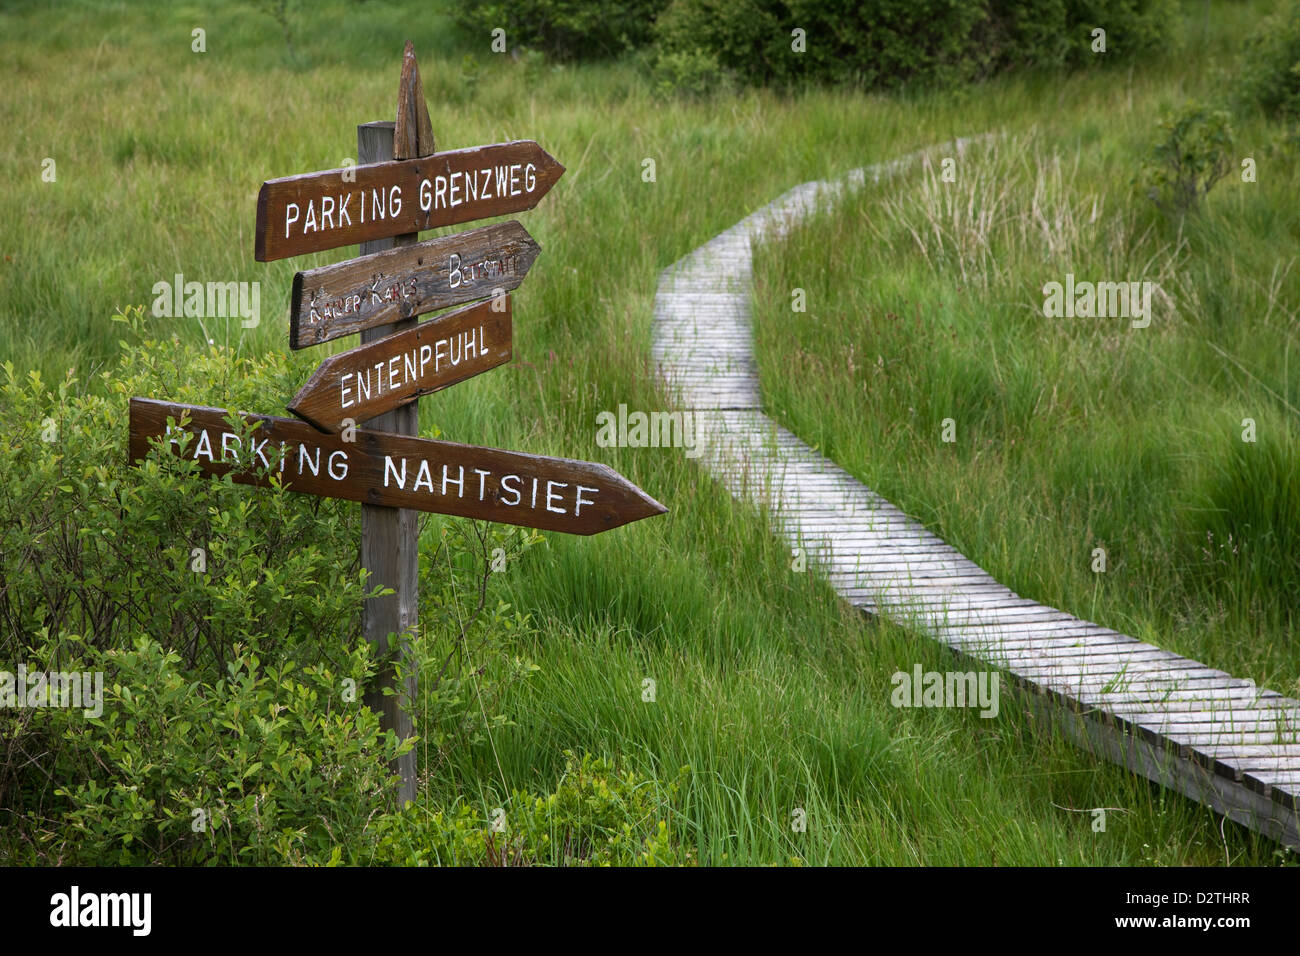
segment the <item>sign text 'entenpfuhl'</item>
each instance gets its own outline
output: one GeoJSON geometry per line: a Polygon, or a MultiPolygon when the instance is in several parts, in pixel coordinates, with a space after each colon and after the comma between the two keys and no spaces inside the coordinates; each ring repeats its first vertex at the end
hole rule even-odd
{"type": "Polygon", "coordinates": [[[324,431],[340,431],[347,419],[359,423],[509,362],[512,355],[511,299],[507,294],[434,317],[411,328],[327,358],[289,403],[289,411],[324,431]]]}

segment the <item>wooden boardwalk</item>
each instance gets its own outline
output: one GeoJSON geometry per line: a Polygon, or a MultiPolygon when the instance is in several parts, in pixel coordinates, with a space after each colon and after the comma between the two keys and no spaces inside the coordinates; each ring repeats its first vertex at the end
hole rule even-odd
{"type": "MultiPolygon", "coordinates": [[[[1300,702],[1139,640],[1016,595],[967,558],[763,414],[752,345],[750,304],[751,242],[781,236],[795,220],[870,178],[878,181],[917,161],[916,153],[890,164],[855,171],[837,183],[813,182],[798,186],[677,262],[662,273],[655,301],[654,355],[661,380],[678,407],[692,410],[705,431],[706,447],[700,460],[736,497],[769,507],[777,533],[806,552],[810,561],[850,603],[870,613],[905,620],[978,666],[996,667],[1027,692],[1036,711],[1084,747],[1205,804],[1228,817],[1291,846],[1300,848],[1300,702]]],[[[966,145],[959,141],[947,147],[948,155],[966,145]]]]}

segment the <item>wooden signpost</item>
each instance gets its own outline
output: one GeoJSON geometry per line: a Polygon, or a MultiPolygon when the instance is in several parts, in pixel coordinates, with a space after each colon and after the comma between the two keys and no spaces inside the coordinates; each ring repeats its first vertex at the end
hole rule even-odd
{"type": "MultiPolygon", "coordinates": [[[[408,705],[417,688],[407,663],[418,610],[418,510],[588,536],[667,511],[665,507],[605,465],[418,438],[417,399],[509,362],[513,353],[511,292],[521,284],[541,250],[518,222],[506,222],[420,242],[418,231],[531,209],[551,189],[565,168],[533,141],[519,141],[437,153],[412,44],[406,43],[395,123],[366,123],[358,127],[359,166],[266,181],[258,196],[254,257],[262,262],[361,242],[360,258],[297,273],[293,283],[289,344],[296,350],[360,331],[362,345],[326,359],[288,405],[297,420],[133,397],[130,404],[130,459],[138,463],[157,445],[196,462],[201,473],[264,487],[274,477],[291,491],[358,501],[362,504],[361,561],[371,585],[393,589],[391,594],[365,601],[362,632],[385,664],[364,700],[402,740],[413,733],[408,705]],[[418,316],[468,302],[467,306],[418,323],[418,316]]],[[[411,751],[392,765],[400,777],[399,804],[416,799],[415,754],[411,751]]]]}

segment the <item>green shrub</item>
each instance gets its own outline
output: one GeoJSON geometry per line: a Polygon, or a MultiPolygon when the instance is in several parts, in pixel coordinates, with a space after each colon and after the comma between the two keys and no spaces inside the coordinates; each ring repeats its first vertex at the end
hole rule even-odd
{"type": "Polygon", "coordinates": [[[1300,122],[1300,2],[1292,2],[1283,6],[1263,22],[1247,43],[1237,87],[1239,107],[1258,109],[1273,118],[1300,122]]]}
{"type": "Polygon", "coordinates": [[[588,60],[614,56],[642,46],[650,39],[653,21],[667,0],[513,0],[506,2],[456,3],[452,8],[453,17],[466,29],[481,35],[486,45],[494,29],[504,29],[508,46],[539,49],[559,60],[588,60]]]}
{"type": "Polygon", "coordinates": [[[1128,62],[1153,52],[1171,40],[1171,25],[1177,20],[1178,10],[1172,0],[992,0],[987,5],[989,20],[980,40],[988,47],[992,68],[997,70],[1020,67],[1065,68],[1073,69],[1116,62],[1128,62]],[[1096,29],[1104,30],[1104,52],[1094,49],[1096,29]]]}
{"type": "Polygon", "coordinates": [[[1158,124],[1165,137],[1154,145],[1136,181],[1159,209],[1168,214],[1185,214],[1197,206],[1209,192],[1233,167],[1233,134],[1228,113],[1192,103],[1178,111],[1165,115],[1158,124]]]}
{"type": "Polygon", "coordinates": [[[1052,67],[1061,68],[1078,63],[1081,49],[1090,51],[1087,45],[1080,46],[1080,38],[1088,39],[1085,30],[1068,30],[1069,6],[1065,0],[1001,0],[988,5],[989,17],[978,38],[988,49],[990,66],[995,69],[1026,67],[1052,67]]]}
{"type": "MultiPolygon", "coordinates": [[[[122,360],[88,391],[69,378],[54,389],[6,364],[0,372],[0,514],[0,670],[102,672],[105,710],[0,708],[0,851],[36,861],[146,863],[324,863],[343,852],[353,859],[379,838],[372,818],[386,814],[393,788],[385,764],[410,743],[382,734],[362,699],[377,666],[360,634],[360,609],[369,589],[359,566],[359,510],[354,503],[200,477],[195,463],[156,448],[139,467],[127,467],[127,403],[133,395],[253,410],[280,408],[305,376],[304,362],[276,353],[245,359],[218,348],[198,349],[176,339],[122,344],[122,360]],[[208,824],[191,830],[197,809],[208,824]]],[[[528,619],[489,596],[490,559],[498,546],[513,558],[540,539],[537,534],[449,520],[421,535],[420,628],[412,647],[420,694],[411,707],[426,769],[509,721],[498,705],[506,687],[537,669],[516,650],[528,619]]]]}
{"type": "Polygon", "coordinates": [[[292,369],[283,355],[235,359],[215,348],[204,352],[176,341],[125,345],[121,365],[105,375],[101,392],[80,392],[71,379],[51,393],[36,375],[21,376],[8,364],[0,374],[0,407],[9,425],[0,436],[0,564],[6,579],[0,598],[0,651],[10,660],[39,631],[78,634],[94,648],[126,647],[142,633],[179,654],[185,664],[223,674],[234,644],[255,645],[268,658],[290,650],[308,655],[300,663],[328,662],[357,629],[358,608],[364,593],[357,556],[358,515],[349,503],[276,491],[254,492],[228,481],[198,480],[194,463],[166,455],[139,468],[127,468],[127,403],[133,394],[252,409],[281,406],[302,372],[292,369]],[[287,615],[281,605],[287,596],[306,593],[312,597],[287,615]],[[195,548],[203,549],[203,571],[193,571],[195,548]]]}
{"type": "Polygon", "coordinates": [[[913,83],[947,85],[978,79],[998,70],[1018,66],[1061,67],[1128,59],[1152,51],[1167,39],[1173,12],[1172,0],[1103,0],[1087,3],[1076,0],[987,0],[981,3],[942,0],[674,0],[657,19],[654,32],[662,54],[692,51],[715,57],[719,66],[752,83],[850,83],[871,89],[889,89],[913,83]],[[1091,30],[1097,26],[1107,30],[1106,55],[1093,54],[1091,30]],[[804,30],[805,52],[794,50],[794,29],[804,30]]]}
{"type": "Polygon", "coordinates": [[[752,83],[786,85],[803,80],[856,83],[865,87],[891,87],[915,76],[926,77],[960,66],[974,26],[984,18],[981,7],[952,0],[859,4],[843,0],[815,3],[796,0],[788,4],[769,0],[674,0],[655,25],[658,42],[663,54],[693,52],[714,57],[720,65],[752,83]],[[796,52],[794,30],[803,30],[804,52],[796,52]]]}
{"type": "Polygon", "coordinates": [[[685,49],[676,51],[658,50],[654,56],[652,70],[659,94],[663,96],[674,95],[689,97],[701,97],[725,88],[730,85],[728,72],[723,70],[714,54],[695,49],[685,49]]]}
{"type": "Polygon", "coordinates": [[[345,678],[362,687],[369,672],[363,646],[355,647],[346,673],[263,662],[245,649],[237,647],[227,675],[214,683],[195,679],[174,652],[165,651],[154,641],[142,637],[133,649],[89,654],[79,666],[106,673],[103,716],[92,720],[75,711],[56,709],[38,712],[60,749],[54,795],[66,804],[59,818],[40,830],[37,845],[46,859],[89,865],[154,863],[187,864],[293,864],[328,861],[344,848],[352,852],[365,845],[372,817],[384,810],[391,787],[386,762],[410,747],[380,733],[377,716],[346,691],[345,678]]]}
{"type": "Polygon", "coordinates": [[[682,767],[676,779],[664,784],[629,771],[619,771],[610,761],[565,750],[566,768],[554,792],[544,796],[515,791],[507,805],[487,817],[463,804],[454,812],[427,813],[415,808],[384,821],[377,862],[489,866],[551,865],[610,866],[693,865],[695,852],[684,845],[676,821],[681,788],[690,772],[682,767]]]}

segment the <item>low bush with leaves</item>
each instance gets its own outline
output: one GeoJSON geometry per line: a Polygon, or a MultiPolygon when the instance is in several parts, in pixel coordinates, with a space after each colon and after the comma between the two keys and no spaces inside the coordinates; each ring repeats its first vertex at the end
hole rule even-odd
{"type": "Polygon", "coordinates": [[[1072,68],[1130,61],[1167,43],[1174,12],[1171,0],[987,0],[978,4],[956,0],[735,0],[674,0],[656,20],[655,33],[660,55],[693,51],[714,58],[719,68],[753,84],[848,83],[867,89],[891,89],[909,85],[950,86],[1016,67],[1072,68]],[[1094,51],[1093,29],[1105,29],[1105,52],[1094,51]]]}
{"type": "Polygon", "coordinates": [[[503,29],[508,47],[538,50],[563,61],[603,59],[641,50],[660,90],[699,96],[735,78],[751,84],[850,83],[869,89],[890,89],[910,84],[951,85],[1019,67],[1076,68],[1118,61],[1129,62],[1169,41],[1175,10],[1171,0],[878,0],[640,0],[634,2],[531,0],[507,3],[493,1],[454,7],[457,22],[487,45],[494,29],[503,29]],[[1105,29],[1105,51],[1094,50],[1096,28],[1105,29]]]}
{"type": "MultiPolygon", "coordinates": [[[[251,410],[282,406],[304,375],[283,353],[241,359],[220,348],[201,349],[175,339],[122,344],[122,362],[87,389],[69,377],[55,388],[6,364],[0,371],[0,410],[8,425],[0,435],[0,671],[101,673],[104,686],[104,712],[88,717],[83,709],[0,707],[0,854],[15,860],[72,863],[314,863],[363,858],[386,831],[376,823],[391,812],[393,782],[385,765],[417,741],[397,741],[363,704],[364,689],[379,665],[360,635],[359,614],[369,589],[359,564],[359,508],[348,502],[200,477],[195,464],[157,448],[136,468],[127,463],[127,405],[133,395],[251,410]]],[[[536,669],[516,648],[528,619],[489,596],[489,562],[496,547],[515,558],[540,537],[458,520],[422,533],[420,626],[409,665],[419,673],[419,698],[411,705],[426,771],[455,746],[471,745],[509,720],[498,708],[505,687],[536,669]]]]}
{"type": "Polygon", "coordinates": [[[689,776],[689,768],[682,768],[674,779],[666,783],[618,768],[607,759],[565,750],[566,768],[556,789],[545,796],[515,791],[507,804],[486,816],[463,804],[454,812],[427,812],[411,806],[403,819],[395,817],[383,821],[384,835],[375,861],[448,865],[501,866],[547,865],[618,866],[694,865],[694,851],[685,844],[678,820],[682,788],[689,776]]]}
{"type": "Polygon", "coordinates": [[[452,13],[462,27],[481,38],[485,45],[491,41],[493,30],[503,29],[508,48],[532,48],[563,61],[600,59],[615,56],[640,47],[650,40],[654,19],[667,0],[513,0],[509,2],[489,1],[453,5],[452,13]]]}
{"type": "Polygon", "coordinates": [[[1162,118],[1158,126],[1164,136],[1155,144],[1143,165],[1137,182],[1151,201],[1165,213],[1183,215],[1198,207],[1211,190],[1233,168],[1233,133],[1228,112],[1193,103],[1162,118]]]}
{"type": "Polygon", "coordinates": [[[731,85],[731,72],[723,69],[714,54],[697,49],[683,49],[674,51],[658,50],[652,60],[652,71],[660,96],[677,95],[687,97],[699,97],[728,89],[731,85]]]}
{"type": "Polygon", "coordinates": [[[1266,19],[1248,41],[1236,85],[1240,107],[1262,110],[1267,116],[1293,124],[1300,123],[1300,2],[1291,0],[1266,19]]]}

